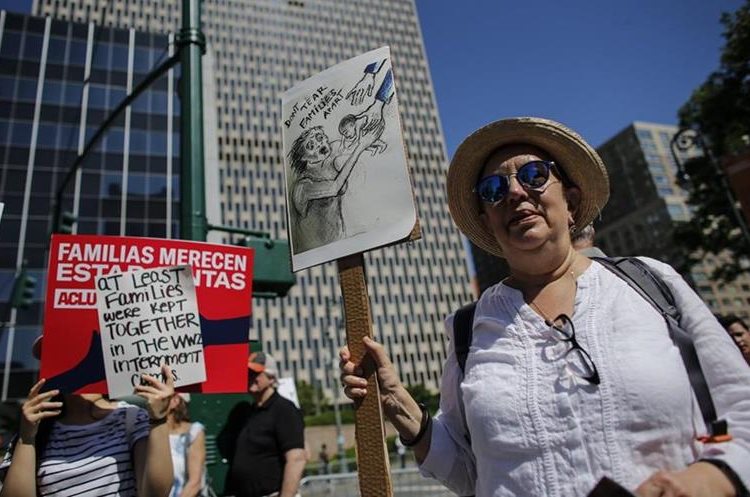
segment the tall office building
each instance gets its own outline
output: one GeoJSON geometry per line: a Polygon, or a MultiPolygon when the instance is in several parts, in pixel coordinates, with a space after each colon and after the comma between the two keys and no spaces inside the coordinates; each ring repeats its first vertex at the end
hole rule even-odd
{"type": "MultiPolygon", "coordinates": [[[[280,95],[294,84],[334,64],[383,45],[391,46],[402,120],[423,237],[420,241],[370,252],[365,259],[375,334],[386,344],[405,381],[436,389],[446,351],[442,317],[472,298],[461,242],[449,216],[445,191],[446,154],[414,1],[408,0],[252,0],[237,2],[203,1],[203,26],[214,61],[210,68],[214,72],[222,221],[226,224],[268,232],[275,238],[287,238],[280,122],[280,95]]],[[[255,301],[252,337],[259,340],[263,349],[279,356],[282,373],[326,387],[338,388],[332,373],[335,351],[343,341],[343,320],[336,265],[326,264],[298,274],[298,283],[285,300],[255,301]]],[[[174,32],[179,24],[179,4],[173,0],[35,0],[34,11],[39,15],[163,33],[174,32]]]]}
{"type": "MultiPolygon", "coordinates": [[[[634,122],[597,149],[610,173],[611,197],[602,214],[601,224],[597,224],[597,243],[606,253],[614,255],[641,255],[653,257],[675,265],[679,265],[679,252],[671,239],[675,224],[690,219],[691,211],[686,203],[687,195],[677,182],[677,167],[671,154],[670,143],[678,129],[674,126],[640,122],[634,122]]],[[[723,314],[737,314],[747,318],[750,314],[750,277],[742,274],[733,284],[720,284],[711,280],[710,275],[717,264],[721,264],[721,257],[706,257],[701,264],[695,266],[687,277],[713,312],[723,314]]]]}
{"type": "MultiPolygon", "coordinates": [[[[169,36],[42,18],[0,11],[0,202],[5,203],[0,226],[0,299],[4,324],[0,340],[0,361],[13,365],[14,380],[4,385],[10,398],[26,395],[38,364],[31,356],[31,342],[40,334],[44,289],[44,276],[56,193],[79,152],[108,115],[125,98],[128,88],[139,82],[169,51],[169,36]],[[32,305],[28,310],[11,310],[8,305],[15,276],[24,265],[38,281],[32,305]]],[[[63,192],[63,209],[76,213],[78,221],[74,227],[79,233],[168,237],[178,230],[179,160],[179,102],[173,90],[177,76],[172,72],[164,75],[120,117],[98,143],[63,192]]]]}

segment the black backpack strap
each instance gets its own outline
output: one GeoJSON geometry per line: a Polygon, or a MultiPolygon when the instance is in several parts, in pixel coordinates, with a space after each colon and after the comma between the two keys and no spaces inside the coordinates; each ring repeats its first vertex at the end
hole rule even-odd
{"type": "Polygon", "coordinates": [[[454,351],[461,373],[456,386],[457,390],[458,403],[461,414],[466,440],[471,445],[471,435],[468,427],[462,393],[460,386],[462,379],[465,374],[465,366],[472,341],[473,333],[473,323],[477,302],[475,301],[462,307],[455,312],[453,322],[453,335],[454,351]]]}
{"type": "Polygon", "coordinates": [[[673,294],[659,275],[655,273],[653,269],[639,259],[631,257],[610,258],[596,257],[594,259],[622,279],[654,307],[666,321],[671,338],[679,350],[702,414],[704,420],[711,436],[717,436],[726,435],[727,429],[726,421],[718,420],[714,404],[698,358],[692,338],[680,325],[681,314],[676,305],[673,294]]]}
{"type": "Polygon", "coordinates": [[[473,321],[477,302],[473,302],[462,307],[455,312],[453,322],[453,333],[454,349],[457,361],[461,370],[462,374],[465,373],[465,366],[473,335],[473,321]]]}

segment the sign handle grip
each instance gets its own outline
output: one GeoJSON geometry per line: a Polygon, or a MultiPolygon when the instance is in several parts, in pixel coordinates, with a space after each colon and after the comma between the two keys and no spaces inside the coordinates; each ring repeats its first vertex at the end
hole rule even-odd
{"type": "MultiPolygon", "coordinates": [[[[367,388],[369,393],[361,402],[355,403],[355,428],[357,463],[361,497],[393,497],[389,463],[378,384],[374,366],[370,360],[363,364],[368,382],[367,388]]],[[[363,340],[365,336],[372,337],[372,324],[364,268],[364,262],[362,252],[338,260],[337,263],[344,304],[347,343],[354,362],[362,361],[365,351],[363,340]]]]}

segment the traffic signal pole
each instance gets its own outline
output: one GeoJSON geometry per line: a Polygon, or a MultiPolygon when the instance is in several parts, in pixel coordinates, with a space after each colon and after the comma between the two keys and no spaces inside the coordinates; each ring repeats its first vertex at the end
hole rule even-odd
{"type": "Polygon", "coordinates": [[[33,298],[37,280],[29,275],[26,268],[26,262],[25,259],[16,275],[10,301],[9,317],[7,322],[8,330],[8,336],[2,382],[2,391],[0,395],[0,401],[4,402],[8,399],[10,372],[12,361],[12,353],[14,349],[15,330],[16,326],[17,312],[18,308],[28,308],[31,304],[33,298]]]}
{"type": "Polygon", "coordinates": [[[181,102],[180,129],[181,138],[180,147],[181,156],[180,191],[181,212],[180,217],[180,238],[205,242],[208,230],[244,235],[245,239],[243,245],[251,247],[264,259],[265,263],[255,265],[253,283],[253,296],[260,298],[274,298],[285,295],[295,281],[289,263],[288,241],[270,239],[270,234],[237,227],[209,224],[206,217],[204,158],[202,56],[205,52],[206,41],[201,29],[200,10],[200,0],[182,0],[182,25],[176,41],[179,48],[181,72],[179,90],[181,102]]]}
{"type": "Polygon", "coordinates": [[[207,230],[205,191],[202,77],[202,56],[205,51],[205,37],[201,30],[200,9],[200,0],[182,0],[182,26],[176,40],[180,50],[181,75],[179,85],[181,104],[181,129],[180,156],[181,162],[180,185],[181,212],[180,221],[180,238],[205,242],[207,230]]]}

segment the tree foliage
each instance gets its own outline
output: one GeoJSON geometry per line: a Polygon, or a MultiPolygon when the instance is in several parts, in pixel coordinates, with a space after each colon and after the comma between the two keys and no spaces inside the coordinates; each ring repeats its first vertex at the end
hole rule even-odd
{"type": "Polygon", "coordinates": [[[691,193],[688,202],[693,208],[692,220],[677,227],[675,237],[676,244],[685,249],[685,265],[687,269],[701,260],[703,253],[720,254],[725,251],[730,255],[728,263],[720,265],[712,275],[714,279],[730,282],[743,272],[748,272],[747,257],[750,252],[750,247],[740,231],[725,190],[717,180],[716,168],[721,166],[710,162],[712,156],[716,162],[726,156],[737,154],[747,147],[747,138],[750,134],[750,0],[746,0],[745,4],[732,14],[726,13],[722,15],[721,22],[724,26],[725,44],[722,51],[719,69],[710,74],[706,81],[696,89],[679,111],[680,126],[698,130],[704,139],[710,155],[686,161],[685,168],[690,177],[691,193]]]}
{"type": "Polygon", "coordinates": [[[321,410],[325,410],[330,404],[329,400],[325,396],[320,385],[312,385],[303,380],[300,380],[296,382],[297,395],[301,409],[305,415],[320,414],[321,410]]]}
{"type": "Polygon", "coordinates": [[[435,413],[438,409],[439,405],[439,394],[433,393],[421,383],[413,385],[406,386],[407,390],[417,403],[424,404],[431,413],[435,413]]]}

